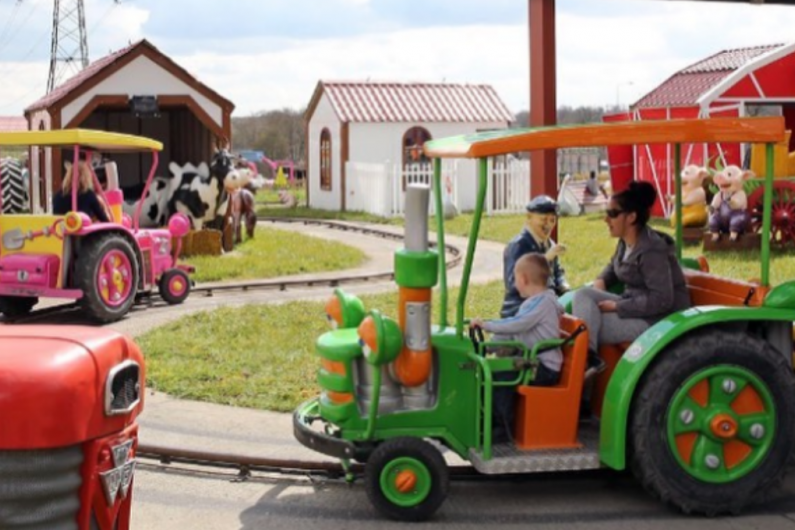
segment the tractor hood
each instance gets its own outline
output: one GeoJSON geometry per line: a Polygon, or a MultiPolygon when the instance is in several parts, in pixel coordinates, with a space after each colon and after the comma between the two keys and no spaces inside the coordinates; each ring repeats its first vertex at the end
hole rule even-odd
{"type": "Polygon", "coordinates": [[[119,431],[131,423],[143,408],[144,380],[143,358],[139,349],[129,338],[112,330],[78,326],[10,326],[0,326],[0,445],[0,449],[40,449],[69,446],[119,431]]]}

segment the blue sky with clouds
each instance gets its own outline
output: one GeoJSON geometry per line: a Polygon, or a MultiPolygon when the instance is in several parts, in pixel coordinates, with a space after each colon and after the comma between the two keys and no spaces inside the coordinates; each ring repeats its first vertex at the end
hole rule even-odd
{"type": "MultiPolygon", "coordinates": [[[[491,83],[513,111],[527,109],[529,92],[527,0],[226,0],[123,0],[119,6],[111,0],[85,0],[90,56],[94,59],[144,37],[237,105],[236,116],[279,107],[303,108],[319,79],[373,79],[491,83]]],[[[557,0],[558,68],[558,100],[561,105],[596,105],[627,104],[637,99],[679,69],[726,48],[795,41],[795,7],[661,0],[557,0]]],[[[43,95],[48,69],[52,0],[0,0],[0,111],[0,115],[19,115],[24,107],[43,95]]]]}

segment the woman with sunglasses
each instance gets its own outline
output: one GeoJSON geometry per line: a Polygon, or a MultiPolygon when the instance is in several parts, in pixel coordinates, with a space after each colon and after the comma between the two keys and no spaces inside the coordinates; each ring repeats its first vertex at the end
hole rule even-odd
{"type": "Polygon", "coordinates": [[[610,197],[605,219],[611,236],[619,239],[614,256],[591,286],[578,290],[573,299],[572,314],[586,322],[589,332],[589,353],[593,363],[600,344],[613,344],[632,341],[657,321],[672,313],[690,307],[690,301],[684,276],[676,257],[674,240],[666,234],[654,230],[647,226],[651,210],[657,196],[654,186],[647,182],[632,182],[627,189],[610,197]],[[613,294],[610,290],[623,283],[623,294],[613,294]]]}

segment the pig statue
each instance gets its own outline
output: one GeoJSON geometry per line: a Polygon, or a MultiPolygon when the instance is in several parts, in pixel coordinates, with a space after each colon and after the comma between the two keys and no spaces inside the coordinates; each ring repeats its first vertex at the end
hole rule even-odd
{"type": "MultiPolygon", "coordinates": [[[[682,207],[682,227],[695,227],[700,228],[706,225],[708,216],[707,211],[706,191],[703,186],[705,178],[709,176],[709,172],[706,168],[695,165],[688,165],[681,171],[682,207]]],[[[676,213],[675,210],[671,217],[671,226],[676,226],[676,213]]],[[[673,204],[673,197],[671,201],[673,204]]]]}
{"type": "Polygon", "coordinates": [[[749,221],[749,216],[747,212],[747,196],[744,190],[744,184],[746,180],[753,177],[753,172],[731,165],[714,174],[713,182],[719,189],[713,198],[710,208],[709,229],[712,235],[712,240],[717,241],[722,234],[729,233],[731,241],[736,241],[745,230],[749,221]]]}

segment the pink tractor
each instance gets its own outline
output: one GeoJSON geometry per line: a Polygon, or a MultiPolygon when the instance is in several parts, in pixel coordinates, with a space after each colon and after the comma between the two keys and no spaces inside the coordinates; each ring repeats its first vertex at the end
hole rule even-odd
{"type": "Polygon", "coordinates": [[[179,213],[171,217],[167,229],[143,229],[139,228],[140,206],[132,219],[122,213],[123,194],[119,186],[114,162],[107,166],[107,184],[104,190],[89,162],[92,152],[151,152],[152,163],[142,196],[146,196],[155,174],[162,143],[137,136],[81,129],[33,131],[0,133],[0,146],[30,146],[69,147],[73,148],[73,160],[64,179],[65,187],[54,195],[53,210],[60,213],[0,215],[0,312],[10,319],[27,315],[42,297],[76,299],[90,319],[103,323],[119,320],[128,312],[138,297],[156,290],[168,304],[182,303],[190,293],[192,268],[178,263],[181,239],[191,227],[187,217],[179,213]]]}

